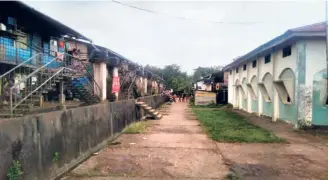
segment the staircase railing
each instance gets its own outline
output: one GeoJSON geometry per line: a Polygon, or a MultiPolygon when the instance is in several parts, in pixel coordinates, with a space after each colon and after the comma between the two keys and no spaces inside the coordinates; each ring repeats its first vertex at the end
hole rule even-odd
{"type": "MultiPolygon", "coordinates": [[[[61,68],[54,73],[49,74],[45,77],[44,81],[40,80],[41,84],[37,84],[38,81],[37,81],[33,79],[37,74],[38,73],[42,73],[46,72],[48,66],[53,63],[58,61],[54,58],[54,59],[45,64],[38,68],[28,75],[20,80],[11,87],[10,86],[9,93],[9,97],[10,111],[11,117],[13,114],[15,109],[25,101],[29,98],[30,98],[32,104],[33,104],[34,100],[32,96],[34,93],[47,83],[54,77],[53,74],[58,75],[56,74],[65,70],[61,68]],[[19,86],[23,83],[25,83],[25,90],[22,90],[26,93],[24,97],[24,93],[18,93],[19,86]],[[19,96],[22,95],[22,97],[19,96]]],[[[55,84],[54,83],[54,82],[50,82],[49,85],[55,84]]],[[[39,95],[41,94],[36,94],[39,95]]]]}
{"type": "Polygon", "coordinates": [[[134,82],[135,84],[135,80],[137,76],[138,75],[134,75],[134,76],[130,85],[128,89],[128,100],[131,99],[135,99],[133,98],[135,97],[131,98],[131,87],[132,89],[134,82]]]}
{"type": "Polygon", "coordinates": [[[0,82],[3,83],[4,83],[5,77],[6,79],[9,75],[9,79],[11,75],[13,72],[19,71],[19,73],[22,73],[22,70],[23,66],[28,65],[26,64],[30,63],[36,58],[43,55],[41,54],[43,53],[38,53],[34,55],[28,59],[22,62],[16,66],[5,73],[1,75],[0,76],[0,82]]]}
{"type": "MultiPolygon", "coordinates": [[[[101,95],[101,89],[97,82],[95,80],[93,75],[89,72],[87,67],[82,61],[82,60],[69,54],[65,54],[66,57],[70,57],[71,59],[71,67],[68,63],[67,65],[67,60],[65,66],[66,67],[68,67],[76,71],[79,71],[73,64],[76,64],[77,66],[81,65],[83,69],[82,72],[83,70],[85,71],[80,73],[83,73],[80,75],[84,75],[87,76],[89,81],[88,83],[90,90],[94,96],[95,94],[96,96],[96,92],[99,92],[101,95]],[[91,80],[91,84],[90,82],[91,80]]],[[[78,73],[80,72],[76,72],[78,73]]]]}

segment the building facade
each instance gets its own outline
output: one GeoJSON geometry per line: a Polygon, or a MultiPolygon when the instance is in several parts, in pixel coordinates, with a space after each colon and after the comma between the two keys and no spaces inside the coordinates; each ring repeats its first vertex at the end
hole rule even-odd
{"type": "Polygon", "coordinates": [[[327,27],[326,23],[318,23],[289,30],[282,35],[262,45],[254,50],[239,58],[235,61],[224,68],[225,72],[228,77],[228,101],[235,107],[246,111],[250,113],[271,117],[274,122],[278,119],[287,121],[296,125],[302,122],[320,126],[328,126],[328,118],[327,67],[327,50],[326,31],[327,27]]]}

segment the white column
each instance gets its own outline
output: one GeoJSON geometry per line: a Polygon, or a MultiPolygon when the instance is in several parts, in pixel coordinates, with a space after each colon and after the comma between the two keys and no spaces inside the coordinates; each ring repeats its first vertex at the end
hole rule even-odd
{"type": "MultiPolygon", "coordinates": [[[[119,76],[118,71],[118,67],[114,67],[113,70],[113,77],[118,77],[119,76]]],[[[116,102],[118,100],[119,96],[119,92],[116,92],[114,93],[116,97],[116,102]]]]}
{"type": "Polygon", "coordinates": [[[102,101],[106,100],[107,94],[107,77],[108,73],[106,63],[100,62],[102,63],[94,63],[93,65],[94,81],[95,79],[94,86],[94,91],[95,95],[97,95],[101,100],[102,101]]]}
{"type": "MultiPolygon", "coordinates": [[[[278,93],[273,83],[273,107],[272,122],[276,122],[277,118],[278,120],[279,112],[279,100],[278,93]]],[[[272,68],[273,79],[274,81],[278,78],[275,77],[277,77],[275,69],[276,68],[275,64],[276,66],[276,57],[274,53],[273,54],[272,52],[271,57],[273,57],[272,61],[273,65],[272,64],[273,70],[272,68]]]]}
{"type": "Polygon", "coordinates": [[[149,93],[147,91],[147,81],[148,81],[146,77],[144,79],[144,90],[145,94],[149,93]]]}

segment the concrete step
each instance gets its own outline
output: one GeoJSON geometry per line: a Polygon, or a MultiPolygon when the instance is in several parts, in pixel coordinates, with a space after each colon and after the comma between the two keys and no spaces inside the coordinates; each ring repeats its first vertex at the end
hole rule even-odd
{"type": "Polygon", "coordinates": [[[146,110],[148,111],[152,109],[151,107],[147,106],[142,108],[146,110]]]}
{"type": "Polygon", "coordinates": [[[155,117],[157,119],[161,119],[162,117],[162,115],[160,114],[155,117]]]}
{"type": "Polygon", "coordinates": [[[143,102],[136,102],[135,104],[140,106],[146,104],[143,102]]]}

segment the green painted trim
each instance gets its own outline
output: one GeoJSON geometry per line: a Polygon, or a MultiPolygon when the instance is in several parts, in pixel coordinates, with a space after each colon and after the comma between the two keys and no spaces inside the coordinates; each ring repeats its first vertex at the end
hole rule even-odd
{"type": "Polygon", "coordinates": [[[273,103],[271,102],[267,102],[263,100],[263,110],[262,114],[267,116],[272,117],[273,115],[273,103]]]}
{"type": "Polygon", "coordinates": [[[258,111],[258,100],[251,100],[251,108],[252,112],[253,112],[257,113],[258,111]]]}
{"type": "Polygon", "coordinates": [[[323,79],[328,77],[327,69],[325,69],[315,74],[313,79],[313,83],[312,102],[312,123],[313,125],[328,126],[328,106],[324,106],[321,101],[321,89],[323,85],[323,79]]]}
{"type": "Polygon", "coordinates": [[[279,119],[280,119],[292,122],[292,123],[296,123],[297,121],[297,108],[296,104],[283,104],[281,100],[279,100],[279,119]]]}

